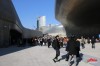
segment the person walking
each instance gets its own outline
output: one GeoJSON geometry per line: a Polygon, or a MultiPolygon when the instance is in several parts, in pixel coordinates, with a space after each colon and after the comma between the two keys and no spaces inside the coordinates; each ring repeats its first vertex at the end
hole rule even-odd
{"type": "Polygon", "coordinates": [[[64,47],[66,47],[68,39],[69,38],[65,37],[63,39],[63,43],[64,47]]]}
{"type": "Polygon", "coordinates": [[[96,40],[95,41],[94,35],[91,40],[92,48],[95,48],[95,44],[96,40]]]}
{"type": "Polygon", "coordinates": [[[90,38],[88,36],[87,41],[87,43],[90,44],[90,38]]]}
{"type": "Polygon", "coordinates": [[[44,39],[40,38],[40,45],[43,46],[43,40],[44,39]]]}
{"type": "Polygon", "coordinates": [[[79,53],[80,48],[79,41],[76,41],[75,37],[73,36],[71,37],[70,37],[69,41],[67,43],[66,50],[68,53],[69,57],[68,62],[68,66],[71,66],[71,62],[70,64],[72,57],[74,60],[74,66],[77,66],[77,57],[79,53]]]}
{"type": "Polygon", "coordinates": [[[63,49],[63,37],[60,37],[59,40],[60,45],[63,49]]]}
{"type": "Polygon", "coordinates": [[[53,60],[55,62],[59,61],[58,58],[60,55],[60,47],[59,40],[59,36],[56,36],[54,40],[53,41],[52,46],[56,52],[56,55],[53,60]]]}
{"type": "Polygon", "coordinates": [[[48,44],[48,48],[49,48],[52,42],[50,37],[49,39],[47,39],[48,44]]]}
{"type": "Polygon", "coordinates": [[[84,46],[85,42],[85,37],[84,39],[82,35],[81,40],[81,45],[83,50],[85,48],[85,44],[84,46]]]}

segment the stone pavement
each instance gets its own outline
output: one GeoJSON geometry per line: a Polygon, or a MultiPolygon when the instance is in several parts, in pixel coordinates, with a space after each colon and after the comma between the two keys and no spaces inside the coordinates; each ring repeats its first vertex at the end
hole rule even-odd
{"type": "MultiPolygon", "coordinates": [[[[55,54],[55,52],[52,47],[48,48],[47,46],[41,46],[43,47],[39,46],[36,46],[32,47],[24,47],[26,48],[20,47],[14,47],[4,48],[0,49],[0,66],[69,66],[67,65],[68,63],[69,62],[65,61],[64,57],[66,53],[65,48],[62,48],[61,51],[61,56],[58,58],[64,58],[60,61],[55,63],[51,60],[54,58],[55,54]],[[14,52],[9,52],[9,51],[13,51],[14,52]],[[17,51],[14,51],[15,50],[17,51]]],[[[79,63],[78,66],[100,66],[99,61],[100,63],[100,52],[99,54],[100,47],[100,43],[96,43],[96,49],[92,49],[91,46],[91,44],[86,44],[86,48],[85,49],[81,49],[80,53],[83,54],[82,59],[79,63]],[[86,59],[92,58],[90,57],[97,58],[97,62],[95,63],[89,63],[85,62],[88,60],[86,59]]]]}
{"type": "Polygon", "coordinates": [[[84,53],[83,58],[82,62],[83,60],[85,62],[87,59],[92,58],[98,59],[97,60],[97,62],[91,63],[89,63],[95,66],[100,66],[100,43],[96,43],[96,48],[94,49],[91,48],[91,44],[86,44],[86,48],[81,50],[82,53],[84,53]]]}

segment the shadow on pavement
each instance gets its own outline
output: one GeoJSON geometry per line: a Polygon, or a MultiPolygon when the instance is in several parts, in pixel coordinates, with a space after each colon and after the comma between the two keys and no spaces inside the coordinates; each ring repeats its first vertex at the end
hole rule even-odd
{"type": "Polygon", "coordinates": [[[67,54],[63,55],[62,56],[59,60],[60,61],[66,59],[66,55],[67,54]]]}
{"type": "MultiPolygon", "coordinates": [[[[77,66],[78,66],[79,62],[81,62],[83,58],[83,54],[81,52],[80,55],[77,59],[77,66]]],[[[61,56],[63,57],[58,60],[64,60],[65,59],[66,61],[66,57],[69,55],[66,54],[61,56]]],[[[75,64],[74,63],[74,61],[71,61],[71,65],[75,64]]],[[[67,60],[68,62],[68,57],[67,60]]]]}
{"type": "MultiPolygon", "coordinates": [[[[77,57],[77,66],[79,65],[79,62],[81,62],[83,58],[83,54],[81,52],[79,57],[77,57]]],[[[71,66],[74,64],[74,61],[71,61],[71,66]]]]}
{"type": "Polygon", "coordinates": [[[22,47],[10,46],[12,47],[4,48],[0,48],[0,56],[1,56],[15,52],[26,49],[34,46],[28,46],[22,47]]]}

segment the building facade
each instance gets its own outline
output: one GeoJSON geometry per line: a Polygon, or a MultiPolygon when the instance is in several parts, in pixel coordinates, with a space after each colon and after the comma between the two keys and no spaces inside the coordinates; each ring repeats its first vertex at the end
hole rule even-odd
{"type": "Polygon", "coordinates": [[[92,38],[90,37],[94,36],[98,38],[98,36],[100,33],[100,0],[56,0],[55,11],[55,17],[58,21],[62,22],[61,23],[64,27],[68,36],[70,37],[72,35],[77,35],[75,36],[79,37],[83,36],[87,38],[88,37],[92,38]]]}
{"type": "Polygon", "coordinates": [[[46,16],[40,16],[39,18],[38,16],[37,23],[37,28],[39,31],[41,27],[46,26],[46,16]]]}
{"type": "Polygon", "coordinates": [[[42,34],[42,32],[29,29],[26,28],[22,26],[21,22],[18,16],[13,4],[11,0],[0,0],[0,47],[5,47],[10,45],[14,45],[12,44],[19,42],[19,38],[22,42],[24,38],[28,39],[26,38],[31,38],[35,36],[41,36],[42,34]]]}

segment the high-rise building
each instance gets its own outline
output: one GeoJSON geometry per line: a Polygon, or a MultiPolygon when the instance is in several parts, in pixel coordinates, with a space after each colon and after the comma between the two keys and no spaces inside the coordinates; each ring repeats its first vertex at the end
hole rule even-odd
{"type": "Polygon", "coordinates": [[[38,16],[37,23],[37,29],[39,30],[41,27],[46,26],[46,16],[40,16],[39,18],[38,16]]]}

